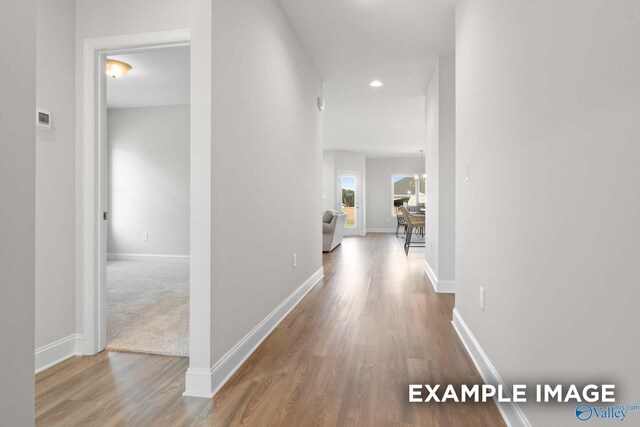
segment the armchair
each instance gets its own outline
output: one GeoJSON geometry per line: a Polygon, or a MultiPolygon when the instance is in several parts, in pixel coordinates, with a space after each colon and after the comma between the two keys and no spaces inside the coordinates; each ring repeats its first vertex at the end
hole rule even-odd
{"type": "Polygon", "coordinates": [[[341,243],[343,239],[347,216],[347,214],[341,211],[333,210],[328,210],[323,213],[322,221],[323,235],[323,252],[330,252],[341,243]]]}

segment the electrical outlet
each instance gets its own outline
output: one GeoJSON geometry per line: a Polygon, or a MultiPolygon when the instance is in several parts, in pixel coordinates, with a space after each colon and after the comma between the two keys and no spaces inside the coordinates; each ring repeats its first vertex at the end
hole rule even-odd
{"type": "Polygon", "coordinates": [[[485,289],[484,287],[480,287],[479,290],[479,304],[482,311],[486,310],[485,309],[485,289]]]}
{"type": "Polygon", "coordinates": [[[149,237],[149,235],[146,231],[144,234],[143,232],[143,241],[148,241],[149,237]]]}
{"type": "Polygon", "coordinates": [[[297,255],[298,254],[294,253],[293,252],[292,263],[293,268],[296,268],[297,266],[297,255]]]}

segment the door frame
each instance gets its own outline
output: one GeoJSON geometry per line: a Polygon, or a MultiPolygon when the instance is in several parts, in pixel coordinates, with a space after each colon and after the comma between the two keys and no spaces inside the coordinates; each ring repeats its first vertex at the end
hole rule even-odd
{"type": "MultiPolygon", "coordinates": [[[[91,355],[106,349],[106,275],[108,212],[108,176],[106,126],[106,86],[105,61],[108,54],[139,52],[178,46],[191,46],[191,32],[187,29],[90,39],[86,39],[83,44],[83,92],[81,104],[82,108],[82,131],[80,144],[82,148],[82,165],[80,189],[82,196],[81,232],[82,236],[79,256],[82,270],[81,274],[83,341],[80,351],[85,355],[91,355]],[[106,211],[107,218],[102,217],[106,211]]],[[[193,219],[194,198],[190,197],[191,214],[193,219]]],[[[194,229],[197,225],[191,221],[191,237],[195,234],[194,229]]],[[[191,243],[192,258],[194,249],[200,247],[191,243]]],[[[193,275],[193,262],[189,274],[193,275]]],[[[192,173],[190,180],[195,181],[192,173]]],[[[190,71],[193,78],[193,66],[190,71]]],[[[190,158],[192,165],[194,156],[190,158]]]]}
{"type": "Polygon", "coordinates": [[[362,174],[358,171],[345,171],[341,170],[336,172],[336,185],[337,183],[336,197],[337,209],[341,209],[342,206],[341,177],[346,176],[353,176],[356,180],[356,196],[355,203],[356,227],[352,228],[345,227],[345,235],[352,236],[364,235],[364,215],[362,207],[364,206],[363,200],[364,200],[363,194],[364,186],[362,182],[362,174]]]}

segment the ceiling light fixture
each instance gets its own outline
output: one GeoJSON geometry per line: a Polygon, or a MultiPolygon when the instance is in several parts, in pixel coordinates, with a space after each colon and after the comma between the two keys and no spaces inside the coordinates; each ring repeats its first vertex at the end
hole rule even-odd
{"type": "Polygon", "coordinates": [[[378,80],[375,80],[368,84],[372,87],[377,88],[383,86],[383,84],[382,82],[378,80]]]}
{"type": "Polygon", "coordinates": [[[106,69],[107,75],[113,78],[119,78],[123,77],[132,69],[131,65],[121,61],[110,59],[106,60],[106,69]]]}

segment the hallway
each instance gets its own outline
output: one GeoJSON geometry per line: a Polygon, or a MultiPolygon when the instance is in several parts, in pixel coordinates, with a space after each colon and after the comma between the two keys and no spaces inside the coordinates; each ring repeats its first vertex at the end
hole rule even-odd
{"type": "Polygon", "coordinates": [[[408,403],[408,384],[413,383],[482,383],[451,323],[454,296],[435,293],[423,271],[424,251],[415,248],[405,257],[401,240],[390,234],[370,234],[362,238],[348,238],[332,253],[323,255],[325,277],[273,332],[212,400],[182,397],[187,358],[103,352],[93,357],[73,358],[37,375],[36,404],[37,425],[236,425],[309,426],[313,425],[404,426],[434,425],[493,426],[504,425],[494,403],[445,405],[408,403]]]}

